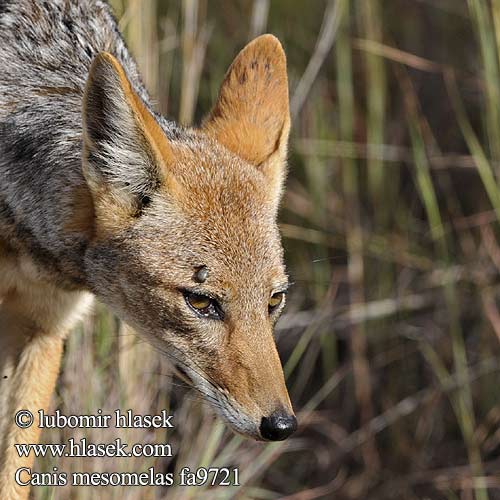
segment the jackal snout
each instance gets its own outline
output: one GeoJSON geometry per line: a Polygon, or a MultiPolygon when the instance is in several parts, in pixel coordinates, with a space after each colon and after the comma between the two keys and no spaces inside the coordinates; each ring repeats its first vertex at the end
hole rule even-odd
{"type": "Polygon", "coordinates": [[[222,387],[226,389],[226,396],[223,400],[223,416],[237,432],[253,435],[257,439],[276,441],[285,439],[296,430],[297,424],[286,386],[280,359],[275,344],[272,332],[268,325],[254,326],[250,332],[248,325],[232,333],[230,342],[210,371],[210,376],[222,387]],[[233,421],[232,410],[239,414],[237,421],[233,421]]]}

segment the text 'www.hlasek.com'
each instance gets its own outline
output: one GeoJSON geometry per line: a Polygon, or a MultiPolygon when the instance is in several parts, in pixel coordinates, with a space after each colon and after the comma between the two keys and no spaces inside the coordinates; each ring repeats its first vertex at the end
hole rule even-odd
{"type": "MultiPolygon", "coordinates": [[[[205,467],[191,468],[186,466],[180,468],[175,472],[160,472],[151,467],[144,471],[132,472],[98,471],[94,472],[74,472],[68,473],[53,467],[51,472],[37,472],[30,467],[21,467],[16,470],[14,479],[20,486],[64,486],[68,485],[88,487],[117,486],[239,486],[239,470],[235,467],[205,467]]],[[[21,458],[31,456],[36,457],[69,458],[134,458],[141,457],[148,458],[173,457],[172,445],[165,443],[126,443],[120,437],[106,443],[90,443],[85,437],[68,439],[65,443],[14,443],[17,453],[21,458]]],[[[123,411],[117,410],[110,414],[104,414],[100,409],[95,415],[63,415],[58,411],[50,415],[41,410],[35,415],[27,410],[20,410],[15,415],[15,424],[23,430],[37,424],[39,428],[64,429],[89,429],[114,427],[118,429],[170,429],[174,427],[173,417],[164,410],[158,415],[144,415],[134,414],[131,410],[123,411]]]]}

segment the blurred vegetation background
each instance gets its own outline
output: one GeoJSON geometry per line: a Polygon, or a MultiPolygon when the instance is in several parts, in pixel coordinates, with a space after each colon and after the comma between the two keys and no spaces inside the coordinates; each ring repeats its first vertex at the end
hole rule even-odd
{"type": "Polygon", "coordinates": [[[279,37],[287,52],[293,125],[289,157],[290,174],[280,217],[292,287],[286,313],[277,326],[277,340],[301,429],[284,443],[263,444],[243,440],[229,432],[196,397],[171,379],[165,360],[102,308],[68,339],[58,393],[52,405],[66,414],[110,413],[118,407],[147,415],[168,407],[175,415],[176,428],[172,432],[110,429],[46,431],[41,442],[58,442],[85,436],[90,442],[110,442],[118,436],[128,442],[169,442],[177,453],[170,459],[39,459],[37,469],[72,471],[142,471],[151,466],[163,472],[210,465],[240,467],[241,487],[214,488],[33,488],[37,499],[338,499],[500,499],[500,249],[499,245],[500,191],[500,0],[226,0],[112,0],[116,15],[159,111],[185,124],[198,123],[212,106],[224,73],[235,55],[252,37],[267,31],[279,37]]]}

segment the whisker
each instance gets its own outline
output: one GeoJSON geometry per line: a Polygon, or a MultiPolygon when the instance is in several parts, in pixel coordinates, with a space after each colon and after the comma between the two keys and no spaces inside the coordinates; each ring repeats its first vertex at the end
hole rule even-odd
{"type": "MultiPolygon", "coordinates": [[[[190,369],[196,373],[201,378],[212,388],[216,391],[220,392],[215,384],[203,373],[198,370],[191,367],[187,367],[186,364],[172,353],[166,351],[157,345],[151,344],[157,351],[169,358],[173,359],[177,363],[183,367],[190,369]]],[[[220,403],[215,397],[210,394],[203,392],[197,387],[193,385],[188,386],[192,388],[198,392],[206,399],[212,402],[214,406],[221,408],[220,403]]]]}
{"type": "MultiPolygon", "coordinates": [[[[208,391],[204,391],[192,384],[185,384],[189,388],[194,389],[197,393],[201,395],[200,401],[206,401],[210,403],[212,407],[220,411],[220,412],[229,411],[222,404],[220,399],[213,395],[219,395],[223,394],[221,387],[206,374],[196,361],[190,359],[190,365],[187,364],[175,354],[175,351],[182,354],[182,353],[176,346],[169,344],[168,346],[168,350],[157,342],[138,336],[140,342],[147,342],[156,351],[167,358],[169,361],[173,362],[173,368],[175,372],[176,365],[188,371],[190,370],[200,377],[208,386],[214,394],[208,391]]],[[[226,396],[225,399],[232,411],[234,411],[226,396]]],[[[177,377],[182,380],[181,373],[176,373],[177,377]]]]}

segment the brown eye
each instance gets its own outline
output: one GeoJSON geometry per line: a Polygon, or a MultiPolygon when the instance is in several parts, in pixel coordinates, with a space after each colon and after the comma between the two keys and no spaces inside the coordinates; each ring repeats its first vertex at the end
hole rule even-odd
{"type": "Polygon", "coordinates": [[[202,295],[194,294],[189,294],[187,297],[190,306],[194,308],[194,309],[201,310],[205,309],[209,307],[211,302],[210,298],[207,297],[202,295]]]}
{"type": "Polygon", "coordinates": [[[222,309],[217,301],[214,299],[205,295],[187,291],[184,292],[184,297],[189,307],[195,312],[199,315],[206,318],[222,320],[224,316],[222,309]]]}
{"type": "Polygon", "coordinates": [[[283,292],[278,292],[273,294],[269,300],[268,307],[270,313],[271,313],[279,307],[282,303],[283,302],[285,293],[283,292]]]}

